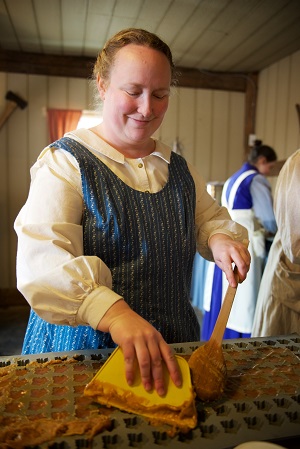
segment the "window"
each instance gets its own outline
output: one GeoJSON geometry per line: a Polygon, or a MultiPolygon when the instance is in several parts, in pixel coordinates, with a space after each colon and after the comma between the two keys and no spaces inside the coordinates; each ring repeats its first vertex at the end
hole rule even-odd
{"type": "Polygon", "coordinates": [[[101,111],[83,110],[77,126],[77,129],[82,128],[89,128],[97,125],[98,124],[102,122],[102,113],[101,111]]]}

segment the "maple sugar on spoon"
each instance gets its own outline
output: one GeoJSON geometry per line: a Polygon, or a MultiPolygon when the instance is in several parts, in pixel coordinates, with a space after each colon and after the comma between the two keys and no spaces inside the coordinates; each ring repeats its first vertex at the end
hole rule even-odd
{"type": "MultiPolygon", "coordinates": [[[[212,401],[218,399],[223,393],[225,388],[227,376],[227,370],[222,348],[222,341],[229,316],[237,288],[229,285],[213,331],[209,340],[194,351],[191,356],[188,362],[190,367],[192,380],[195,391],[199,399],[205,401],[212,401]]],[[[237,277],[236,267],[234,271],[237,277]]]]}

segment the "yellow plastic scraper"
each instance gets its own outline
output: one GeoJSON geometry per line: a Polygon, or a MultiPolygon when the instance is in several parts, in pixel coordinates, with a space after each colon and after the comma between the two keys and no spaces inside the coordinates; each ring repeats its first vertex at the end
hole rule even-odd
{"type": "Polygon", "coordinates": [[[88,396],[92,396],[96,402],[109,407],[115,407],[131,413],[142,415],[148,418],[154,423],[165,423],[184,431],[194,428],[197,423],[197,414],[195,404],[195,395],[191,381],[190,369],[187,361],[182,357],[175,355],[181,370],[183,382],[181,387],[177,388],[171,379],[165,363],[163,367],[165,384],[167,389],[167,393],[163,397],[159,396],[155,390],[148,392],[143,387],[139,371],[136,375],[134,385],[128,386],[125,376],[124,361],[122,350],[118,347],[112,354],[96,374],[89,384],[85,387],[84,394],[88,396]]]}

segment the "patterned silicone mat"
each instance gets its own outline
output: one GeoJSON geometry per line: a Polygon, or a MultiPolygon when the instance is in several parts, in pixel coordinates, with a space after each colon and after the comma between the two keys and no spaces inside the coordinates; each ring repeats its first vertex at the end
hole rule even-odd
{"type": "MultiPolygon", "coordinates": [[[[83,395],[83,389],[109,355],[111,351],[79,351],[75,353],[59,353],[43,354],[43,359],[32,356],[14,356],[0,357],[0,420],[2,426],[16,419],[15,429],[22,417],[32,420],[43,428],[43,436],[49,440],[33,446],[39,448],[63,449],[88,447],[114,449],[134,447],[142,449],[165,448],[176,449],[191,448],[220,449],[231,448],[243,442],[256,440],[268,440],[280,443],[280,440],[300,436],[300,336],[291,335],[277,338],[260,339],[227,340],[223,346],[228,372],[228,381],[224,397],[220,400],[210,403],[197,402],[198,426],[187,434],[179,434],[174,437],[169,436],[166,428],[151,426],[144,417],[119,411],[110,411],[93,402],[83,395]],[[63,436],[52,438],[51,431],[62,418],[70,423],[70,428],[64,431],[63,436]],[[105,428],[109,420],[109,427],[91,438],[96,431],[90,423],[101,414],[105,428]],[[53,420],[48,434],[46,423],[49,419],[53,420]],[[77,429],[77,435],[66,434],[77,429]]],[[[186,343],[173,346],[177,353],[187,358],[198,345],[186,343]]],[[[14,447],[25,447],[18,444],[18,436],[16,432],[14,447]]],[[[0,447],[2,442],[0,425],[0,447]]]]}

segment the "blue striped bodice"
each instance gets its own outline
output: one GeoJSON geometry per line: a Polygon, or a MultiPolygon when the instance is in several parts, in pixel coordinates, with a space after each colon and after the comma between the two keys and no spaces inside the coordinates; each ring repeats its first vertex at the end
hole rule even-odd
{"type": "MultiPolygon", "coordinates": [[[[63,138],[51,145],[63,149],[74,155],[79,165],[81,174],[84,207],[82,224],[83,228],[84,254],[96,256],[103,260],[110,269],[112,274],[113,290],[122,296],[132,309],[142,316],[161,332],[166,341],[170,343],[198,340],[200,334],[198,321],[190,301],[190,294],[192,267],[196,248],[194,221],[195,211],[195,186],[185,160],[179,155],[172,153],[169,169],[169,178],[163,189],[156,193],[140,192],[128,186],[119,178],[102,162],[84,146],[69,138],[63,138]]],[[[77,341],[75,349],[102,348],[115,346],[109,334],[96,331],[87,326],[78,326],[76,336],[73,328],[46,323],[45,327],[65,328],[63,332],[71,332],[77,341]],[[79,328],[85,336],[84,341],[78,334],[79,328]]],[[[62,350],[60,343],[50,350],[62,350]]]]}

